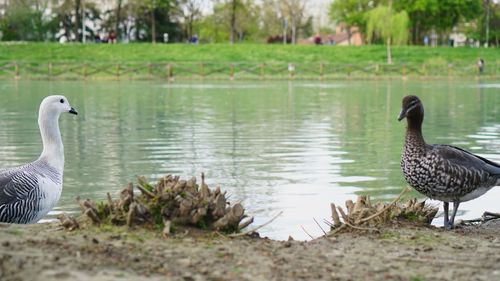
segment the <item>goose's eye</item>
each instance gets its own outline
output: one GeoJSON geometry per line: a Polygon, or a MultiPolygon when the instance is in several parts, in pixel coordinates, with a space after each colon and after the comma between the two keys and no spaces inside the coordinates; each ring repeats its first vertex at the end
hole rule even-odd
{"type": "Polygon", "coordinates": [[[60,99],[60,103],[64,103],[64,99],[60,99]]]}

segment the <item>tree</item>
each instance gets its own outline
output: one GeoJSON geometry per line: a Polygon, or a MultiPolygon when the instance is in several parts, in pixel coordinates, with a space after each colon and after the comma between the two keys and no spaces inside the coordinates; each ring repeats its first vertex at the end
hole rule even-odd
{"type": "Polygon", "coordinates": [[[236,10],[239,5],[240,2],[236,0],[231,0],[230,3],[230,43],[233,44],[234,44],[235,39],[236,27],[236,10]]]}
{"type": "Polygon", "coordinates": [[[152,43],[156,43],[157,31],[157,18],[158,14],[162,14],[160,16],[168,18],[168,14],[170,10],[172,4],[170,0],[135,0],[141,5],[145,12],[149,15],[150,19],[150,25],[151,39],[152,43]]]}
{"type": "MultiPolygon", "coordinates": [[[[170,42],[180,40],[180,31],[179,24],[173,20],[176,2],[173,0],[129,0],[123,2],[121,7],[119,23],[123,35],[121,37],[128,41],[149,41],[155,43],[159,40],[163,40],[163,34],[168,33],[170,42]]],[[[118,19],[114,16],[117,12],[114,8],[106,20],[108,30],[114,30],[118,19]]]]}
{"type": "Polygon", "coordinates": [[[82,25],[81,23],[83,11],[83,9],[81,9],[81,0],[75,0],[74,6],[75,12],[76,23],[73,25],[74,31],[74,33],[76,37],[76,41],[78,41],[83,42],[83,38],[84,30],[80,29],[82,25]],[[79,32],[80,30],[82,31],[80,32],[79,32]]]}
{"type": "Polygon", "coordinates": [[[467,21],[472,20],[477,17],[481,15],[482,11],[482,0],[439,0],[439,8],[436,14],[433,18],[434,26],[440,31],[445,31],[449,30],[457,25],[461,21],[467,21]]]}
{"type": "Polygon", "coordinates": [[[474,25],[469,25],[469,28],[467,30],[467,37],[482,42],[487,42],[494,45],[499,46],[500,30],[500,3],[493,3],[492,1],[484,0],[484,11],[482,15],[476,19],[474,25]]]}
{"type": "Polygon", "coordinates": [[[281,12],[278,3],[274,0],[263,0],[261,6],[261,12],[259,15],[260,28],[258,32],[259,32],[260,37],[267,38],[271,36],[275,36],[282,33],[283,29],[283,20],[281,16],[281,12]]]}
{"type": "Polygon", "coordinates": [[[3,35],[2,40],[8,41],[13,40],[36,41],[42,41],[46,39],[46,35],[49,31],[50,27],[48,24],[48,19],[45,15],[48,10],[47,8],[48,4],[48,0],[43,1],[41,0],[12,0],[4,4],[4,14],[2,18],[0,18],[0,30],[3,35]]]}
{"type": "Polygon", "coordinates": [[[394,1],[393,8],[397,11],[406,11],[409,15],[412,34],[412,40],[413,44],[418,44],[421,40],[424,34],[434,29],[440,33],[445,33],[457,26],[460,22],[471,21],[479,17],[482,11],[482,0],[400,0],[394,1]]]}
{"type": "Polygon", "coordinates": [[[123,1],[121,0],[116,0],[117,2],[116,13],[115,26],[115,30],[117,38],[121,38],[121,34],[120,25],[121,20],[122,4],[123,1]]]}
{"type": "Polygon", "coordinates": [[[194,23],[200,19],[202,14],[201,11],[202,0],[179,0],[177,5],[175,9],[175,13],[177,17],[179,22],[183,25],[183,36],[186,40],[193,36],[194,23]]]}
{"type": "Polygon", "coordinates": [[[491,11],[492,15],[489,22],[491,31],[491,37],[493,37],[488,39],[492,40],[494,39],[495,44],[498,48],[500,45],[499,37],[500,39],[500,3],[497,3],[492,6],[491,11]]]}
{"type": "Polygon", "coordinates": [[[280,0],[282,13],[288,20],[290,24],[292,44],[296,44],[298,33],[298,27],[301,25],[304,14],[306,1],[302,0],[280,0]]]}
{"type": "Polygon", "coordinates": [[[220,2],[214,6],[214,13],[202,21],[206,26],[199,25],[204,31],[202,36],[208,36],[215,42],[220,42],[220,38],[224,36],[229,38],[230,43],[234,43],[238,40],[239,41],[247,40],[257,33],[258,27],[257,17],[259,8],[254,5],[252,0],[236,0],[238,1],[228,0],[230,1],[220,2]]]}
{"type": "Polygon", "coordinates": [[[397,13],[389,6],[381,5],[367,13],[367,40],[370,42],[375,34],[381,37],[387,45],[387,63],[392,64],[391,44],[399,45],[406,44],[408,39],[408,29],[409,19],[407,13],[404,11],[397,13]]]}
{"type": "Polygon", "coordinates": [[[50,22],[50,23],[56,30],[55,37],[64,37],[70,41],[82,41],[85,31],[89,32],[92,37],[97,30],[93,30],[98,28],[96,22],[101,20],[101,11],[97,8],[97,4],[89,1],[73,0],[65,0],[53,9],[54,16],[50,22]],[[95,23],[90,26],[86,25],[82,27],[82,18],[91,21],[95,23]]]}
{"type": "Polygon", "coordinates": [[[401,0],[399,1],[395,1],[393,6],[396,11],[400,11],[404,10],[408,13],[410,20],[410,24],[412,39],[412,44],[418,44],[422,41],[423,35],[439,25],[436,21],[436,16],[440,8],[439,1],[437,0],[401,0]]]}
{"type": "Polygon", "coordinates": [[[338,23],[342,23],[346,25],[348,35],[348,39],[349,45],[351,42],[351,27],[357,26],[362,33],[366,31],[366,13],[376,5],[380,1],[360,0],[335,0],[330,7],[329,15],[332,20],[338,23]]]}

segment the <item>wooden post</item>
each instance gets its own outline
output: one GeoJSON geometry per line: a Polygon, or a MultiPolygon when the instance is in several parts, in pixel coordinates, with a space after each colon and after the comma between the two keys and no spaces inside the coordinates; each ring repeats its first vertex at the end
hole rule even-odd
{"type": "Polygon", "coordinates": [[[153,74],[152,65],[151,63],[148,63],[148,74],[150,79],[152,79],[153,74]]]}
{"type": "Polygon", "coordinates": [[[20,71],[19,69],[19,65],[16,61],[15,66],[15,79],[19,79],[20,77],[20,73],[19,75],[20,71]]]}
{"type": "Polygon", "coordinates": [[[233,81],[234,79],[234,65],[232,62],[230,65],[230,80],[233,81]]]}
{"type": "Polygon", "coordinates": [[[88,70],[88,64],[86,63],[84,64],[83,75],[85,81],[87,78],[88,72],[87,74],[88,70]]]}
{"type": "Polygon", "coordinates": [[[263,79],[264,79],[265,75],[265,63],[262,63],[260,66],[260,78],[263,79]]]}
{"type": "Polygon", "coordinates": [[[319,73],[320,75],[320,80],[323,80],[324,70],[324,63],[320,63],[319,73]]]}
{"type": "Polygon", "coordinates": [[[167,65],[167,78],[169,82],[173,81],[173,70],[172,65],[173,64],[169,63],[167,65]]]}
{"type": "Polygon", "coordinates": [[[295,65],[293,63],[289,63],[288,65],[289,79],[293,79],[294,78],[295,70],[295,65]]]}
{"type": "Polygon", "coordinates": [[[453,66],[450,62],[448,65],[448,76],[451,77],[452,75],[452,68],[453,66]]]}
{"type": "Polygon", "coordinates": [[[48,64],[48,74],[49,80],[52,76],[52,64],[50,61],[48,64]]]}
{"type": "Polygon", "coordinates": [[[204,64],[202,62],[200,65],[200,76],[203,77],[205,76],[204,68],[204,64]]]}
{"type": "Polygon", "coordinates": [[[379,75],[379,68],[380,68],[379,64],[376,64],[375,67],[375,75],[379,75]]]}
{"type": "Polygon", "coordinates": [[[422,72],[424,76],[427,76],[426,64],[424,64],[426,63],[422,64],[422,72]]]}
{"type": "Polygon", "coordinates": [[[116,79],[119,80],[120,78],[120,64],[117,64],[116,67],[116,79]]]}
{"type": "Polygon", "coordinates": [[[407,64],[403,64],[402,67],[402,73],[403,77],[405,77],[407,72],[406,65],[407,64]]]}
{"type": "Polygon", "coordinates": [[[352,65],[349,64],[347,67],[347,76],[351,77],[350,76],[352,71],[352,65]]]}

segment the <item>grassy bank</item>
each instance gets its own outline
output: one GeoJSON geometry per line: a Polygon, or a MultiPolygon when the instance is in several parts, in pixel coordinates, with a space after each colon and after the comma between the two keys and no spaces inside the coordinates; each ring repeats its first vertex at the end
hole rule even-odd
{"type": "MultiPolygon", "coordinates": [[[[0,61],[26,61],[44,63],[60,61],[99,62],[155,62],[160,61],[183,62],[261,62],[271,63],[284,62],[306,63],[319,62],[331,62],[345,64],[386,63],[386,50],[384,46],[347,47],[324,45],[320,46],[302,45],[295,46],[289,45],[243,44],[234,45],[222,44],[197,45],[177,44],[117,44],[113,45],[103,44],[64,44],[50,43],[8,44],[0,44],[0,61]]],[[[403,47],[394,47],[393,54],[395,63],[428,63],[436,60],[451,63],[475,63],[478,57],[482,57],[487,63],[500,60],[500,51],[496,49],[472,48],[431,48],[407,46],[403,47]]]]}
{"type": "Polygon", "coordinates": [[[409,46],[393,48],[394,65],[386,65],[386,50],[384,46],[345,47],[324,45],[320,46],[305,46],[253,44],[230,45],[226,44],[195,45],[179,44],[87,44],[23,43],[0,44],[0,77],[7,78],[11,77],[53,79],[127,79],[203,78],[224,79],[269,78],[288,79],[292,78],[307,79],[386,77],[414,76],[423,77],[453,77],[476,76],[478,72],[476,62],[479,56],[486,61],[486,69],[483,75],[493,77],[500,75],[500,51],[496,49],[472,48],[433,48],[409,46]],[[289,63],[293,64],[293,69],[289,68],[289,63]]]}

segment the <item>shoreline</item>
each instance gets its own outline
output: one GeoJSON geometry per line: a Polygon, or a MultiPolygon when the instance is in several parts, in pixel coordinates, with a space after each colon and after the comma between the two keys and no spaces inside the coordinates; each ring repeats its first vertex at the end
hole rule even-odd
{"type": "Polygon", "coordinates": [[[475,226],[448,231],[433,226],[421,227],[402,225],[380,229],[380,233],[345,232],[329,238],[321,237],[307,242],[291,240],[280,241],[248,236],[231,239],[212,232],[191,231],[162,239],[159,232],[119,227],[93,227],[67,232],[57,223],[50,223],[30,225],[13,225],[0,227],[0,279],[8,280],[162,280],[166,278],[170,280],[389,280],[494,280],[500,278],[498,263],[500,259],[500,221],[496,220],[479,227],[475,226]]]}
{"type": "Polygon", "coordinates": [[[344,81],[393,81],[397,80],[404,81],[475,81],[496,81],[500,79],[500,75],[467,75],[447,76],[431,75],[425,76],[411,75],[403,76],[399,75],[357,76],[334,76],[321,78],[312,76],[294,77],[267,76],[263,78],[255,77],[241,77],[231,78],[227,76],[199,77],[189,77],[185,76],[168,78],[164,77],[131,77],[125,76],[117,78],[116,76],[105,76],[81,78],[82,77],[63,77],[31,76],[10,76],[0,75],[0,81],[40,81],[63,82],[105,82],[109,81],[122,82],[148,82],[152,81],[161,82],[165,82],[171,84],[190,82],[200,83],[207,82],[224,82],[228,83],[247,82],[308,82],[313,81],[319,84],[324,83],[344,81]]]}

